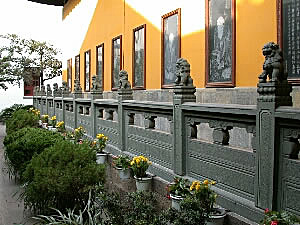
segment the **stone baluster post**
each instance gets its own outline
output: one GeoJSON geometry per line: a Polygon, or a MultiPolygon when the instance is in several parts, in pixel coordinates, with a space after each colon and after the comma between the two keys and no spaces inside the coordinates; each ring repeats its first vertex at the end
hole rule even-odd
{"type": "Polygon", "coordinates": [[[92,135],[94,137],[96,137],[97,132],[97,128],[96,124],[97,116],[96,108],[94,102],[94,100],[99,99],[103,99],[103,93],[100,78],[99,80],[99,76],[95,75],[93,75],[92,80],[91,98],[91,107],[92,125],[93,127],[92,132],[93,130],[92,135]]]}
{"type": "Polygon", "coordinates": [[[274,209],[275,199],[276,197],[274,187],[276,179],[274,178],[278,175],[276,171],[276,157],[278,157],[278,149],[276,137],[278,137],[276,128],[275,113],[277,107],[282,106],[292,106],[292,98],[290,94],[292,90],[291,86],[287,80],[287,74],[285,74],[283,64],[282,53],[278,45],[272,42],[269,42],[263,48],[263,55],[265,56],[265,60],[262,73],[259,77],[259,82],[257,86],[257,90],[259,95],[257,99],[256,133],[256,142],[257,146],[256,157],[256,181],[255,200],[256,206],[265,209],[265,208],[274,209]]]}
{"type": "Polygon", "coordinates": [[[119,143],[120,147],[119,145],[121,151],[125,151],[127,149],[126,142],[126,121],[128,121],[127,115],[125,113],[123,107],[123,101],[128,100],[133,100],[133,91],[132,91],[130,82],[128,80],[128,74],[125,70],[121,70],[119,74],[119,78],[118,95],[118,112],[119,132],[119,138],[120,136],[119,143]]]}
{"type": "Polygon", "coordinates": [[[173,158],[173,164],[174,172],[179,175],[184,175],[186,171],[186,128],[182,109],[182,105],[187,102],[196,102],[196,97],[194,94],[196,90],[193,84],[193,80],[190,75],[190,65],[186,59],[181,58],[176,61],[176,77],[173,95],[173,147],[174,151],[173,158]]]}

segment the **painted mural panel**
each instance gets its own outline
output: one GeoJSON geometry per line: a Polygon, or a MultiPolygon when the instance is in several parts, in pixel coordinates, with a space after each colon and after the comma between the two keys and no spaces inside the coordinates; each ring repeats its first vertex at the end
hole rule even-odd
{"type": "Polygon", "coordinates": [[[97,46],[96,50],[97,52],[97,75],[99,78],[101,87],[103,88],[103,79],[104,73],[103,75],[104,71],[104,44],[100,44],[102,45],[97,46]]]}
{"type": "Polygon", "coordinates": [[[90,91],[90,50],[86,52],[85,53],[85,91],[90,91]]]}
{"type": "Polygon", "coordinates": [[[234,0],[207,0],[208,10],[208,19],[207,23],[208,27],[207,34],[208,50],[208,72],[207,83],[216,83],[220,82],[225,83],[233,83],[234,61],[233,52],[233,47],[234,43],[233,39],[234,35],[234,28],[233,19],[234,17],[232,8],[234,0]]]}
{"type": "Polygon", "coordinates": [[[78,79],[80,82],[80,55],[76,55],[78,56],[75,56],[75,79],[78,79]]]}
{"type": "Polygon", "coordinates": [[[179,14],[180,10],[176,10],[172,12],[167,14],[162,17],[163,21],[163,56],[163,66],[162,64],[163,72],[163,85],[173,85],[175,78],[176,61],[180,56],[180,40],[179,19],[180,15],[179,14]]]}
{"type": "Polygon", "coordinates": [[[119,73],[121,69],[121,36],[114,38],[112,42],[112,89],[117,89],[119,81],[119,73]]]}
{"type": "Polygon", "coordinates": [[[139,87],[144,88],[145,74],[145,25],[142,26],[134,30],[134,42],[133,40],[134,46],[134,57],[133,61],[134,75],[134,87],[139,87]]]}
{"type": "Polygon", "coordinates": [[[285,61],[285,66],[288,73],[288,79],[300,79],[300,0],[283,0],[282,8],[283,16],[282,14],[283,36],[283,54],[285,61]]]}

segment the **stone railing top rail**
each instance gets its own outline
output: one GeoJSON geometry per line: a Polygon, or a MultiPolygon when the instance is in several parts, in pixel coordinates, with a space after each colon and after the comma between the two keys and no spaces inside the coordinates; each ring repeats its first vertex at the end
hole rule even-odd
{"type": "Polygon", "coordinates": [[[123,102],[123,105],[131,107],[146,108],[157,109],[168,110],[172,110],[173,104],[170,102],[164,102],[146,101],[140,101],[132,100],[128,100],[123,102]]]}
{"type": "Polygon", "coordinates": [[[204,103],[206,104],[200,103],[184,103],[182,107],[183,110],[188,110],[206,112],[213,112],[225,114],[230,114],[245,115],[255,116],[256,114],[256,105],[248,105],[228,104],[212,104],[204,103]]]}
{"type": "Polygon", "coordinates": [[[288,106],[280,106],[282,107],[278,107],[275,113],[275,117],[282,118],[292,119],[296,120],[300,120],[300,108],[295,108],[288,106]]]}
{"type": "Polygon", "coordinates": [[[112,105],[116,106],[118,105],[118,101],[114,99],[96,99],[98,100],[94,100],[94,104],[101,105],[112,105]]]}
{"type": "Polygon", "coordinates": [[[91,103],[91,99],[89,98],[78,98],[74,100],[77,102],[86,103],[91,103]]]}
{"type": "Polygon", "coordinates": [[[63,98],[64,101],[73,101],[73,98],[69,98],[71,97],[67,98],[63,98]]]}

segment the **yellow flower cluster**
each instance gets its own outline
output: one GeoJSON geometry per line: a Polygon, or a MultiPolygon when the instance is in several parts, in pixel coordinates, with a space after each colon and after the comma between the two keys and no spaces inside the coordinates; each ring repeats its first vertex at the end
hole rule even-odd
{"type": "MultiPolygon", "coordinates": [[[[193,181],[192,185],[190,187],[190,191],[196,190],[197,191],[199,190],[201,186],[201,182],[199,181],[193,181]]],[[[213,181],[204,180],[202,184],[206,186],[211,185],[215,185],[216,183],[217,182],[213,181]]]]}
{"type": "Polygon", "coordinates": [[[42,115],[43,120],[44,119],[48,119],[49,116],[46,114],[47,115],[42,115]]]}
{"type": "Polygon", "coordinates": [[[108,136],[107,138],[104,134],[97,134],[96,138],[99,139],[104,139],[102,140],[107,141],[108,140],[108,136]]]}
{"type": "Polygon", "coordinates": [[[61,122],[57,122],[56,127],[58,128],[62,128],[64,125],[64,121],[59,121],[61,122]]]}
{"type": "Polygon", "coordinates": [[[148,160],[149,159],[143,156],[137,156],[133,158],[130,164],[131,164],[132,167],[135,163],[137,167],[139,167],[141,163],[145,162],[149,165],[153,164],[148,160]]]}
{"type": "Polygon", "coordinates": [[[32,108],[31,109],[30,107],[29,112],[31,112],[38,116],[40,115],[40,111],[36,109],[32,108]]]}
{"type": "Polygon", "coordinates": [[[56,116],[53,116],[49,119],[52,121],[56,120],[56,116]]]}
{"type": "Polygon", "coordinates": [[[74,132],[75,130],[75,133],[84,133],[85,132],[83,127],[81,126],[77,127],[79,128],[75,128],[74,132]]]}

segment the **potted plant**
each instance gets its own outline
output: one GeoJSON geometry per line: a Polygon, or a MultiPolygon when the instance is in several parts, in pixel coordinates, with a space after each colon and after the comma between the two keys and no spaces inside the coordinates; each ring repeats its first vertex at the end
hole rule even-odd
{"type": "Polygon", "coordinates": [[[113,157],[113,163],[115,167],[118,171],[119,173],[120,179],[129,179],[130,177],[130,158],[128,156],[124,156],[120,155],[116,157],[113,157]]]}
{"type": "Polygon", "coordinates": [[[83,136],[85,132],[84,128],[81,126],[77,127],[79,128],[75,128],[73,133],[74,135],[75,140],[77,143],[81,141],[82,141],[83,136]]]}
{"type": "Polygon", "coordinates": [[[217,184],[215,183],[217,182],[213,181],[204,180],[203,182],[198,181],[194,181],[190,187],[190,192],[191,190],[192,195],[200,201],[200,205],[208,216],[209,220],[206,225],[221,225],[223,224],[226,213],[225,209],[218,207],[216,207],[215,202],[216,202],[217,194],[211,188],[211,186],[217,184]]]}
{"type": "Polygon", "coordinates": [[[75,143],[75,136],[73,132],[69,131],[65,131],[62,135],[64,136],[66,140],[68,140],[73,143],[75,143]]]}
{"type": "Polygon", "coordinates": [[[56,126],[55,128],[56,122],[56,116],[52,116],[50,119],[50,121],[48,125],[48,129],[52,131],[56,131],[56,126]]]}
{"type": "Polygon", "coordinates": [[[109,138],[104,135],[100,133],[96,135],[96,139],[94,141],[96,147],[95,147],[97,159],[96,162],[99,164],[103,164],[107,161],[107,157],[108,153],[103,151],[106,146],[106,143],[108,139],[109,138]]]}
{"type": "Polygon", "coordinates": [[[57,130],[62,133],[65,131],[65,126],[64,121],[59,121],[61,122],[57,122],[56,125],[57,130]]]}
{"type": "Polygon", "coordinates": [[[137,156],[133,158],[130,164],[134,174],[134,177],[136,181],[136,187],[138,191],[147,191],[151,190],[151,186],[152,176],[146,173],[146,172],[148,168],[152,163],[145,157],[141,155],[142,156],[137,156]]]}
{"type": "Polygon", "coordinates": [[[178,210],[180,210],[180,203],[184,198],[185,197],[190,194],[190,183],[188,179],[186,179],[179,177],[174,177],[174,181],[168,185],[167,184],[168,198],[170,198],[172,201],[172,207],[178,210]]]}
{"type": "Polygon", "coordinates": [[[44,115],[42,115],[41,118],[41,122],[39,122],[39,126],[40,125],[44,128],[46,129],[47,127],[48,121],[48,117],[50,117],[46,114],[44,115]]]}
{"type": "Polygon", "coordinates": [[[264,213],[264,218],[261,222],[260,224],[263,225],[283,225],[298,224],[300,223],[300,219],[293,215],[285,211],[277,212],[279,211],[271,211],[267,208],[264,213]]]}

